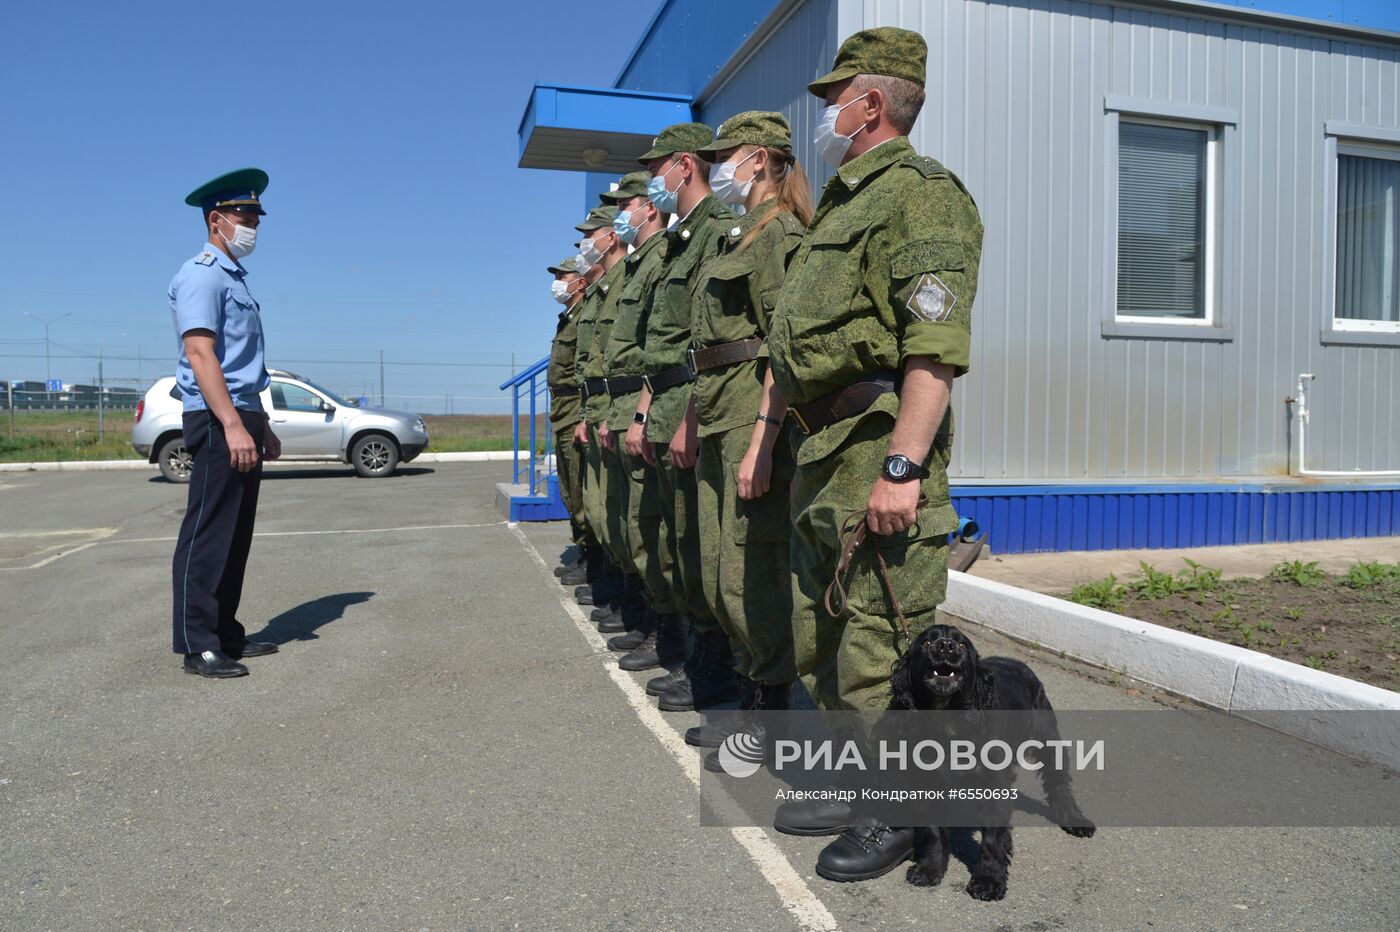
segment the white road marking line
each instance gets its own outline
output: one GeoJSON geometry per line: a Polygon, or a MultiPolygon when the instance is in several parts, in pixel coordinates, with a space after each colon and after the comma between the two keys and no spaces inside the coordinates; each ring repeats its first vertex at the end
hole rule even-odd
{"type": "MultiPolygon", "coordinates": [[[[604,667],[605,671],[621,691],[639,718],[680,766],[687,779],[699,790],[701,758],[696,749],[686,745],[680,732],[671,726],[635,679],[611,661],[616,655],[609,651],[603,638],[589,622],[578,605],[569,599],[566,590],[560,588],[558,598],[563,608],[595,653],[610,660],[604,667]]],[[[839,930],[836,920],[761,827],[731,827],[731,833],[748,854],[764,878],[776,891],[783,905],[803,930],[839,930]]],[[[550,568],[515,522],[507,526],[552,583],[550,568]]]]}
{"type": "Polygon", "coordinates": [[[94,546],[118,532],[118,528],[101,527],[43,531],[12,531],[0,532],[0,540],[72,538],[90,538],[87,542],[72,547],[60,541],[40,548],[33,553],[20,557],[7,558],[16,560],[36,557],[51,551],[57,551],[35,563],[21,566],[10,566],[0,567],[0,571],[32,570],[48,565],[70,554],[79,552],[94,546]]]}

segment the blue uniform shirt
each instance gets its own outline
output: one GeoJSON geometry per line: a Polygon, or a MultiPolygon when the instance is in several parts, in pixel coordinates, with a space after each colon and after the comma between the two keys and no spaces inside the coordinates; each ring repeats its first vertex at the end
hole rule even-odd
{"type": "Polygon", "coordinates": [[[263,411],[259,393],[271,384],[264,363],[264,341],[258,305],[246,286],[246,269],[213,245],[207,242],[202,253],[183,264],[170,283],[169,296],[178,346],[177,384],[183,395],[184,410],[188,412],[208,409],[184,350],[183,336],[192,330],[203,329],[215,333],[215,349],[235,408],[252,411],[263,411]]]}

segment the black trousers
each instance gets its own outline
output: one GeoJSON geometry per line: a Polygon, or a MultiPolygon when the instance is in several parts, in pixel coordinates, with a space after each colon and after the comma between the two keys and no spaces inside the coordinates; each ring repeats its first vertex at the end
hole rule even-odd
{"type": "MultiPolygon", "coordinates": [[[[236,619],[253,531],[263,465],[261,461],[245,474],[232,467],[223,425],[208,411],[185,412],[183,426],[185,447],[194,456],[188,501],[173,560],[173,651],[182,655],[241,647],[245,631],[236,619]]],[[[243,423],[261,453],[268,423],[265,413],[239,411],[243,423]]]]}

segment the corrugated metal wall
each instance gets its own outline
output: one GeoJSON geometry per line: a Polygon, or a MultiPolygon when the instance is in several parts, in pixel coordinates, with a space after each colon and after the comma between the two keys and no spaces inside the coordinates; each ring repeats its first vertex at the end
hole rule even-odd
{"type": "Polygon", "coordinates": [[[629,89],[694,94],[707,85],[730,55],[768,15],[779,0],[663,0],[652,28],[618,78],[615,86],[629,89]]]}
{"type": "Polygon", "coordinates": [[[1394,399],[1400,391],[1400,348],[1324,346],[1324,208],[1328,174],[1324,121],[1333,120],[1392,130],[1400,126],[1400,63],[1395,49],[1098,4],[1025,0],[808,0],[702,108],[708,123],[748,108],[780,109],[792,119],[798,152],[818,185],[830,174],[813,157],[809,139],[818,104],[802,86],[829,66],[839,38],[853,29],[892,24],[918,30],[930,41],[929,98],[913,142],[957,171],[977,197],[987,230],[975,324],[973,373],[956,388],[958,431],[954,476],[993,479],[1175,478],[1283,475],[1288,469],[1290,430],[1285,404],[1299,371],[1314,371],[1308,466],[1331,469],[1400,467],[1400,435],[1394,399]],[[1238,114],[1235,150],[1223,168],[1236,222],[1226,235],[1229,267],[1221,271],[1231,343],[1105,339],[1100,330],[1105,304],[1105,94],[1228,109],[1238,114]]]}

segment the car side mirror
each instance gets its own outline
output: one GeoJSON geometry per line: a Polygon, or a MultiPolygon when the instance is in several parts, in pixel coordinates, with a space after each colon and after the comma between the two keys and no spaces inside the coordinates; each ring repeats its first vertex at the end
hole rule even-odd
{"type": "Polygon", "coordinates": [[[333,416],[337,410],[336,406],[328,402],[323,402],[322,409],[327,416],[333,416]]]}

